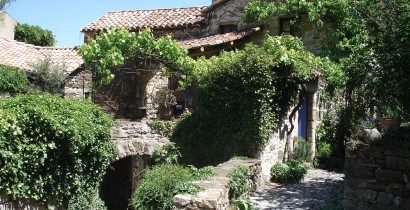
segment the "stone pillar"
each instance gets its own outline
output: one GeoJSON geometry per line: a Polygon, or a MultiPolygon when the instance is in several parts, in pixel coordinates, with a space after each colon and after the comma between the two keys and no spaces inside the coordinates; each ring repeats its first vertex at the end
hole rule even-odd
{"type": "Polygon", "coordinates": [[[317,91],[319,89],[317,80],[316,80],[306,85],[308,86],[307,91],[308,110],[307,113],[307,140],[311,141],[312,145],[312,151],[311,159],[312,161],[315,156],[316,152],[316,127],[320,120],[319,117],[319,98],[318,100],[319,95],[317,91]]]}

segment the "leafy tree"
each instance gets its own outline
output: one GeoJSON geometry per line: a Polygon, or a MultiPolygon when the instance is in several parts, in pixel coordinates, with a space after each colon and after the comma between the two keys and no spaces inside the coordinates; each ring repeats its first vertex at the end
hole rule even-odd
{"type": "Polygon", "coordinates": [[[20,24],[16,27],[15,32],[15,40],[39,46],[53,46],[56,42],[55,36],[53,34],[50,30],[44,29],[43,29],[39,26],[34,26],[26,24],[20,24]]]}
{"type": "Polygon", "coordinates": [[[11,3],[12,2],[16,0],[0,0],[0,10],[3,10],[7,4],[11,3]]]}
{"type": "Polygon", "coordinates": [[[381,114],[382,110],[388,109],[392,110],[404,120],[408,120],[410,115],[410,68],[410,53],[409,49],[410,45],[410,2],[406,0],[363,0],[359,1],[349,0],[316,0],[308,1],[290,0],[278,3],[254,0],[246,9],[245,17],[263,21],[268,20],[271,16],[280,14],[293,15],[300,19],[306,18],[316,23],[317,27],[324,27],[328,32],[328,37],[323,46],[322,53],[332,58],[341,64],[346,76],[345,84],[338,87],[340,94],[333,94],[343,99],[345,103],[339,108],[339,120],[336,129],[336,138],[341,146],[345,140],[345,136],[349,136],[358,121],[366,115],[381,114]],[[349,119],[343,116],[350,116],[349,119]]]}

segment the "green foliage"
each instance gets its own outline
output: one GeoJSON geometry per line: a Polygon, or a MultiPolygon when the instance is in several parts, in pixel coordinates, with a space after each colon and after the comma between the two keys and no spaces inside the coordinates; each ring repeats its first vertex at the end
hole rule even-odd
{"type": "Polygon", "coordinates": [[[307,173],[308,168],[306,164],[299,160],[290,160],[289,162],[283,163],[277,162],[271,169],[271,181],[281,183],[298,183],[302,181],[304,177],[307,173]]]}
{"type": "Polygon", "coordinates": [[[312,152],[312,141],[306,140],[302,138],[299,138],[298,137],[296,146],[293,152],[292,157],[293,159],[297,159],[303,161],[308,162],[311,160],[312,152]]]}
{"type": "Polygon", "coordinates": [[[162,90],[158,90],[153,97],[152,100],[153,103],[159,106],[159,108],[169,108],[177,103],[175,95],[172,93],[175,92],[169,89],[160,89],[162,90]]]}
{"type": "Polygon", "coordinates": [[[53,34],[50,30],[44,29],[43,29],[39,26],[34,26],[26,24],[19,24],[15,29],[15,40],[38,46],[53,46],[56,42],[55,36],[53,34]]]}
{"type": "Polygon", "coordinates": [[[38,61],[37,63],[32,64],[32,68],[33,68],[32,74],[37,84],[42,86],[44,90],[46,90],[50,92],[53,92],[53,88],[60,88],[64,83],[67,77],[64,73],[65,68],[64,66],[60,66],[53,64],[50,58],[46,58],[46,59],[38,61]]]}
{"type": "Polygon", "coordinates": [[[248,182],[248,177],[250,173],[250,169],[246,167],[239,167],[234,170],[229,174],[230,182],[229,196],[231,200],[239,199],[239,198],[244,196],[246,197],[251,190],[251,189],[248,182]]]}
{"type": "Polygon", "coordinates": [[[171,209],[173,196],[177,194],[195,194],[201,189],[197,186],[191,183],[191,181],[201,178],[207,178],[215,174],[214,170],[210,168],[201,169],[189,168],[172,164],[160,164],[162,165],[157,165],[149,169],[145,170],[142,181],[141,181],[132,197],[131,204],[133,208],[144,210],[161,209],[166,210],[171,209]]]}
{"type": "Polygon", "coordinates": [[[298,93],[301,89],[301,85],[313,77],[317,70],[324,69],[337,71],[337,66],[333,65],[327,58],[319,58],[305,50],[300,40],[289,36],[273,37],[268,36],[261,48],[250,44],[245,49],[232,52],[222,52],[219,56],[208,59],[198,59],[194,77],[198,79],[198,109],[190,116],[181,121],[177,126],[172,138],[181,149],[181,153],[186,163],[191,164],[203,165],[216,164],[227,160],[234,156],[252,156],[256,150],[263,148],[270,136],[277,127],[279,122],[285,117],[292,106],[298,93]]]}
{"type": "Polygon", "coordinates": [[[159,150],[156,151],[153,155],[154,162],[157,164],[177,164],[178,162],[178,158],[182,156],[181,155],[178,149],[180,149],[174,145],[176,144],[172,142],[170,142],[170,143],[164,146],[159,150]]]}
{"type": "Polygon", "coordinates": [[[149,127],[163,136],[167,137],[171,137],[176,125],[176,122],[175,122],[168,120],[151,120],[147,122],[147,123],[149,127]]]}
{"type": "Polygon", "coordinates": [[[3,65],[0,65],[0,91],[6,92],[9,93],[18,93],[23,91],[28,85],[28,80],[27,76],[24,71],[20,69],[15,67],[11,67],[3,65]]]}
{"type": "MultiPolygon", "coordinates": [[[[347,0],[317,0],[309,1],[289,0],[283,3],[254,0],[246,9],[246,17],[264,20],[273,15],[287,15],[292,14],[301,20],[305,17],[327,30],[327,38],[321,51],[325,55],[331,56],[340,64],[345,76],[345,84],[337,86],[343,94],[337,95],[334,101],[344,100],[343,112],[347,112],[351,122],[344,119],[343,115],[338,115],[341,125],[340,131],[345,130],[344,137],[351,137],[350,126],[355,126],[357,119],[363,119],[363,115],[372,116],[388,108],[394,110],[394,115],[400,115],[402,119],[410,119],[410,97],[408,93],[410,89],[409,53],[410,41],[410,2],[403,0],[380,1],[372,0],[351,1],[347,0]]],[[[341,146],[346,139],[335,137],[341,146]]]]}
{"type": "Polygon", "coordinates": [[[257,210],[257,209],[250,200],[249,198],[245,198],[241,197],[237,199],[232,201],[231,202],[229,209],[230,210],[257,210]]]}
{"type": "MultiPolygon", "coordinates": [[[[93,68],[97,66],[97,72],[102,76],[101,83],[103,84],[107,84],[111,82],[114,76],[111,72],[109,68],[116,68],[124,66],[126,60],[129,62],[137,62],[142,60],[140,59],[149,59],[164,64],[167,68],[163,69],[167,72],[171,70],[188,72],[192,72],[194,67],[194,62],[188,55],[188,51],[180,45],[169,36],[165,36],[155,39],[150,29],[143,30],[136,34],[125,29],[119,29],[117,30],[109,30],[105,33],[99,34],[96,38],[81,46],[79,52],[87,66],[93,68]]],[[[182,81],[186,81],[185,86],[189,84],[190,79],[184,74],[182,81]]]]}
{"type": "Polygon", "coordinates": [[[192,166],[191,165],[191,170],[193,179],[196,180],[204,180],[216,175],[217,175],[215,168],[211,166],[208,166],[198,169],[192,166]]]}
{"type": "Polygon", "coordinates": [[[3,10],[8,3],[9,5],[12,1],[16,1],[14,0],[0,0],[0,10],[3,10]]]}
{"type": "Polygon", "coordinates": [[[24,95],[19,95],[15,97],[7,97],[0,100],[0,190],[10,196],[21,199],[32,199],[42,204],[55,203],[67,207],[75,204],[79,196],[89,199],[94,196],[98,189],[99,184],[110,162],[115,156],[115,149],[109,139],[109,129],[113,123],[112,118],[104,113],[96,106],[89,102],[66,99],[47,94],[43,95],[35,93],[24,95]]]}

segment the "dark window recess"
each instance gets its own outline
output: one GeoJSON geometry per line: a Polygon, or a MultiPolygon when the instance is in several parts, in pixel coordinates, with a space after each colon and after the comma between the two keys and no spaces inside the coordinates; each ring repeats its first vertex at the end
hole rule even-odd
{"type": "Polygon", "coordinates": [[[237,28],[235,24],[229,24],[227,25],[220,25],[220,33],[222,34],[236,31],[237,28]]]}
{"type": "Polygon", "coordinates": [[[301,28],[299,23],[294,21],[296,20],[293,18],[281,18],[280,21],[280,35],[289,35],[301,37],[301,28]]]}

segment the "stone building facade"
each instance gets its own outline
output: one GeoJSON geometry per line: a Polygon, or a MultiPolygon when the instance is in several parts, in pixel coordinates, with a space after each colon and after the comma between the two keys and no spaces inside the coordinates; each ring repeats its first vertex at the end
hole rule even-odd
{"type": "Polygon", "coordinates": [[[16,20],[12,18],[9,14],[4,11],[0,11],[0,38],[10,39],[13,40],[14,38],[14,32],[15,28],[18,24],[16,20]]]}

